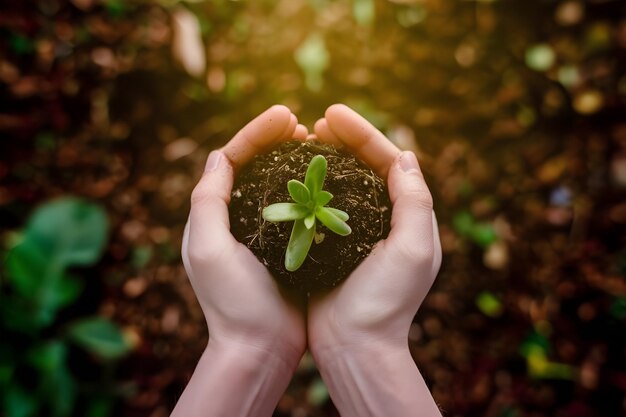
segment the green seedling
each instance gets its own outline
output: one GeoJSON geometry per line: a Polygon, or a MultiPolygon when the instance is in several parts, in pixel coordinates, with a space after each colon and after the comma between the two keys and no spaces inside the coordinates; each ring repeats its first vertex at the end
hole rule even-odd
{"type": "Polygon", "coordinates": [[[330,193],[322,189],[327,171],[327,162],[323,155],[317,155],[311,160],[306,173],[304,183],[294,179],[288,181],[288,190],[293,202],[289,203],[278,203],[270,205],[263,210],[262,215],[265,221],[278,222],[294,221],[294,223],[285,255],[285,268],[289,271],[295,271],[302,265],[308,253],[315,235],[317,219],[330,230],[342,236],[346,236],[351,233],[351,229],[345,222],[350,218],[346,212],[326,206],[334,196],[330,193]]]}

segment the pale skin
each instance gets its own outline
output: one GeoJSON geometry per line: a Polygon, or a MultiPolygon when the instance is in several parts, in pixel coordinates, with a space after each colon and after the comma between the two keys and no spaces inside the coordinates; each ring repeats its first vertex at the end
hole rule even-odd
{"type": "Polygon", "coordinates": [[[286,106],[273,106],[248,124],[223,147],[210,155],[203,176],[193,192],[191,209],[183,240],[182,254],[184,265],[204,313],[210,334],[209,341],[192,377],[171,415],[175,417],[228,416],[270,416],[307,347],[311,351],[334,402],[342,416],[437,416],[441,415],[409,352],[407,336],[412,320],[433,282],[441,262],[441,251],[431,197],[414,154],[401,151],[360,115],[344,105],[332,105],[315,125],[314,133],[310,135],[286,106]],[[244,245],[236,241],[229,231],[228,205],[235,173],[255,155],[291,138],[302,140],[313,138],[347,148],[387,181],[392,203],[392,228],[388,238],[378,243],[372,252],[344,283],[327,294],[307,300],[294,300],[283,293],[266,269],[244,245]]]}

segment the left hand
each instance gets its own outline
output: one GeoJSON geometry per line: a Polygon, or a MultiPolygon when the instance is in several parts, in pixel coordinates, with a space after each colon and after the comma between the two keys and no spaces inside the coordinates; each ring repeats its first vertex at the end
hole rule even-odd
{"type": "Polygon", "coordinates": [[[243,128],[221,149],[211,152],[204,172],[191,197],[191,208],[183,239],[182,257],[185,268],[205,316],[210,334],[209,345],[217,346],[221,349],[266,353],[279,357],[289,366],[295,368],[306,347],[306,330],[302,311],[283,294],[266,268],[244,244],[237,242],[230,232],[228,206],[235,173],[255,155],[263,152],[280,142],[296,138],[304,141],[307,135],[306,127],[297,124],[297,119],[287,107],[276,105],[267,110],[243,128]]]}

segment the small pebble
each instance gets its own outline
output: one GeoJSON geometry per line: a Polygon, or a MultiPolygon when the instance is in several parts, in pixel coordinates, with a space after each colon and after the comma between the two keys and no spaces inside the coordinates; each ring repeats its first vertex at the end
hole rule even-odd
{"type": "Polygon", "coordinates": [[[325,237],[325,234],[322,232],[318,233],[315,233],[314,237],[316,244],[319,244],[323,242],[325,237]]]}
{"type": "Polygon", "coordinates": [[[497,241],[489,246],[485,252],[483,256],[483,261],[484,265],[493,270],[502,270],[508,265],[509,261],[508,247],[505,243],[501,241],[497,241]]]}

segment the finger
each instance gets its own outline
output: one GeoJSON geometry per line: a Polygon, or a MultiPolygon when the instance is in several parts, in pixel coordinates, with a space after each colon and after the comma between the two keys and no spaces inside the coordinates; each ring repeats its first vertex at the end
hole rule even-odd
{"type": "Polygon", "coordinates": [[[435,212],[432,212],[433,233],[434,255],[433,259],[432,274],[433,278],[436,277],[440,269],[442,261],[442,251],[440,237],[438,228],[438,224],[435,212]]]}
{"type": "Polygon", "coordinates": [[[291,114],[289,123],[286,129],[283,133],[280,138],[280,141],[288,141],[293,139],[293,136],[298,125],[298,121],[296,116],[293,114],[291,114]]]}
{"type": "Polygon", "coordinates": [[[316,134],[312,133],[311,133],[307,135],[306,140],[308,141],[312,141],[319,140],[319,139],[316,134]]]}
{"type": "Polygon", "coordinates": [[[409,151],[404,151],[396,158],[389,171],[388,186],[392,207],[391,230],[385,245],[391,245],[393,250],[402,255],[406,255],[417,260],[427,261],[430,268],[435,257],[433,235],[435,228],[433,224],[432,197],[423,176],[414,153],[409,151]]]}
{"type": "Polygon", "coordinates": [[[385,180],[392,164],[401,151],[392,143],[377,129],[363,117],[345,105],[341,104],[334,104],[328,108],[325,114],[328,127],[345,146],[360,159],[364,162],[385,180]]]}
{"type": "Polygon", "coordinates": [[[233,169],[225,154],[220,149],[210,153],[205,169],[201,179],[192,192],[188,231],[187,252],[192,264],[196,261],[209,260],[216,253],[223,250],[235,241],[230,232],[228,209],[234,177],[233,169]]]}
{"type": "Polygon", "coordinates": [[[305,125],[299,124],[298,124],[295,129],[292,140],[293,139],[295,139],[301,141],[305,141],[307,138],[308,134],[308,130],[305,125]]]}
{"type": "Polygon", "coordinates": [[[246,164],[255,155],[264,152],[280,141],[287,134],[291,135],[293,131],[288,130],[293,123],[293,130],[297,124],[297,120],[286,106],[280,105],[274,105],[243,127],[221,150],[231,163],[233,168],[237,169],[246,164]]]}
{"type": "Polygon", "coordinates": [[[317,121],[314,126],[314,131],[317,137],[321,142],[333,145],[336,147],[343,147],[342,143],[336,135],[332,132],[328,126],[327,119],[323,118],[317,121]]]}
{"type": "Polygon", "coordinates": [[[192,273],[191,266],[189,260],[188,253],[189,231],[189,219],[188,219],[185,226],[182,240],[181,251],[181,257],[186,271],[190,278],[192,278],[192,273]]]}

